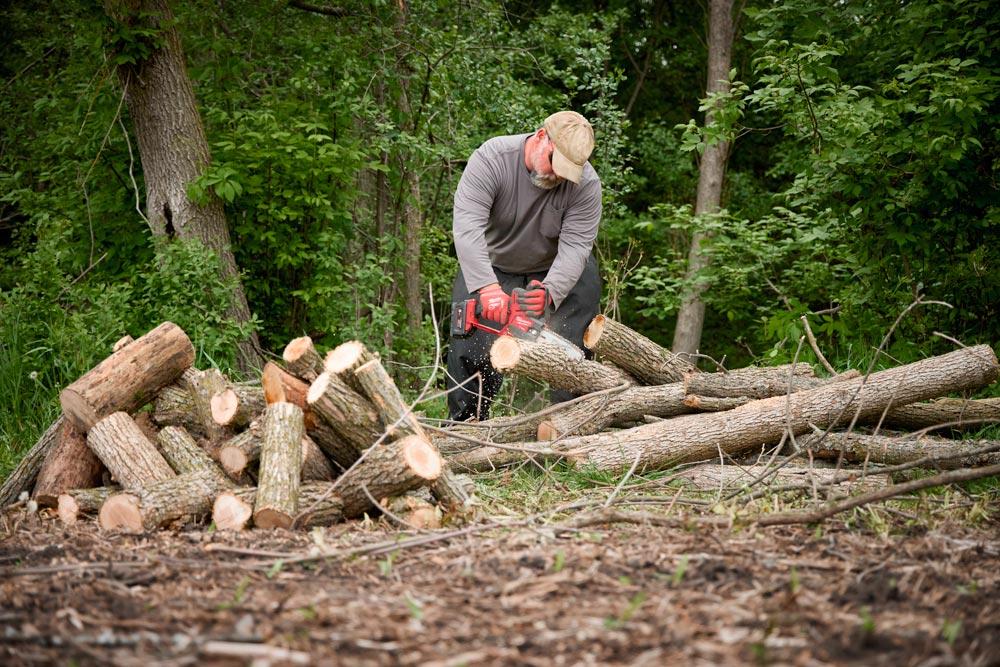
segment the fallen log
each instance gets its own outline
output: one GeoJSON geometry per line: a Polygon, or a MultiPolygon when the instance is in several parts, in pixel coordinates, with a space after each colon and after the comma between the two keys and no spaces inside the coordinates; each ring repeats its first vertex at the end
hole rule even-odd
{"type": "Polygon", "coordinates": [[[740,396],[727,398],[709,397],[687,394],[683,400],[684,405],[696,411],[705,412],[716,412],[730,410],[750,402],[751,398],[744,396],[740,396]]]}
{"type": "Polygon", "coordinates": [[[234,428],[243,428],[263,412],[265,405],[262,387],[258,386],[235,384],[223,389],[212,396],[210,400],[210,410],[213,421],[220,426],[234,428]]]}
{"type": "Polygon", "coordinates": [[[943,398],[932,401],[891,408],[882,423],[883,427],[899,430],[910,430],[933,429],[939,427],[953,430],[976,429],[992,423],[1000,423],[1000,398],[970,399],[943,398]]]}
{"type": "Polygon", "coordinates": [[[828,489],[834,489],[841,493],[851,493],[864,492],[884,487],[887,482],[884,477],[871,474],[865,475],[860,470],[855,478],[839,481],[846,471],[829,468],[817,468],[785,466],[780,468],[761,465],[742,466],[713,464],[703,464],[680,472],[677,477],[701,491],[726,491],[752,484],[765,473],[770,473],[759,483],[763,489],[775,485],[814,485],[818,488],[824,486],[828,489]]]}
{"type": "Polygon", "coordinates": [[[37,479],[38,474],[48,455],[58,444],[60,434],[66,421],[64,416],[60,415],[40,437],[0,486],[0,508],[5,507],[16,500],[23,492],[30,492],[37,479]]]}
{"type": "MultiPolygon", "coordinates": [[[[126,490],[137,489],[157,481],[168,479],[176,475],[173,470],[151,441],[147,439],[133,419],[125,412],[115,412],[96,422],[87,434],[87,444],[110,472],[115,480],[126,490]]],[[[128,349],[140,343],[136,341],[123,349],[128,349]]]]}
{"type": "Polygon", "coordinates": [[[212,508],[212,500],[232,484],[224,482],[212,470],[202,469],[152,483],[142,488],[112,495],[102,504],[98,517],[98,523],[103,530],[121,530],[127,532],[146,532],[180,519],[197,519],[208,515],[212,508]]]}
{"type": "Polygon", "coordinates": [[[838,460],[842,454],[847,463],[869,463],[885,465],[897,465],[918,460],[929,455],[967,455],[963,457],[941,461],[934,464],[935,468],[952,470],[1000,463],[1000,453],[975,454],[975,450],[990,445],[994,441],[980,440],[955,440],[925,435],[919,437],[875,435],[852,432],[831,432],[824,435],[811,435],[799,440],[800,447],[810,450],[817,459],[838,460]]]}
{"type": "Polygon", "coordinates": [[[121,491],[121,487],[116,486],[66,490],[58,496],[56,504],[58,517],[63,524],[69,526],[74,525],[82,514],[89,515],[96,515],[105,501],[112,495],[121,491]]]}
{"type": "Polygon", "coordinates": [[[495,417],[481,422],[469,422],[444,428],[432,428],[429,434],[434,445],[445,455],[457,454],[478,447],[483,443],[498,443],[521,442],[536,439],[539,424],[551,413],[546,411],[524,415],[495,417]],[[471,442],[470,438],[481,442],[477,443],[471,442]]]}
{"type": "Polygon", "coordinates": [[[355,370],[365,364],[378,359],[378,355],[370,351],[362,342],[355,340],[343,343],[332,350],[327,354],[324,365],[326,371],[339,377],[353,389],[359,393],[363,393],[363,388],[354,375],[355,370]]]}
{"type": "Polygon", "coordinates": [[[232,481],[214,459],[202,448],[195,441],[189,433],[180,427],[169,426],[162,429],[157,436],[157,443],[160,452],[176,474],[181,475],[203,470],[209,471],[216,475],[221,483],[232,485],[232,481]]]}
{"type": "Polygon", "coordinates": [[[635,384],[635,379],[613,368],[594,361],[573,358],[559,345],[542,342],[528,342],[508,336],[499,336],[491,347],[490,357],[493,367],[500,372],[519,375],[543,382],[547,382],[551,388],[566,390],[581,395],[625,385],[635,384]]]}
{"type": "Polygon", "coordinates": [[[304,430],[303,411],[292,403],[277,402],[268,405],[263,419],[259,477],[258,484],[259,491],[255,500],[253,517],[255,525],[262,528],[286,528],[290,526],[297,510],[302,458],[301,445],[304,430]]]}
{"type": "Polygon", "coordinates": [[[683,381],[687,393],[705,397],[730,398],[747,397],[753,399],[763,399],[815,388],[836,380],[825,380],[814,376],[813,369],[807,364],[799,363],[773,367],[749,367],[714,373],[693,373],[685,377],[683,381]]]}
{"type": "Polygon", "coordinates": [[[571,435],[587,435],[599,433],[612,426],[642,419],[646,415],[662,417],[671,417],[692,412],[692,408],[685,405],[686,392],[682,383],[676,383],[653,386],[630,386],[617,393],[583,397],[573,404],[554,412],[540,422],[537,431],[537,441],[547,441],[571,435]]]}
{"type": "Polygon", "coordinates": [[[643,383],[649,385],[659,385],[682,381],[685,374],[697,372],[697,368],[693,364],[679,356],[672,353],[643,335],[616,321],[603,315],[597,315],[592,321],[585,331],[583,341],[585,347],[622,368],[643,383]]]}
{"type": "Polygon", "coordinates": [[[59,495],[67,490],[93,487],[99,484],[105,467],[87,445],[85,435],[68,420],[63,420],[63,427],[59,430],[56,444],[49,453],[39,471],[32,496],[43,506],[55,506],[59,495]]]}
{"type": "MultiPolygon", "coordinates": [[[[364,392],[376,407],[391,437],[396,437],[395,433],[417,437],[422,439],[437,452],[437,450],[418,420],[403,399],[396,385],[378,358],[369,361],[354,370],[354,374],[364,392]]],[[[430,486],[432,494],[450,511],[464,511],[471,503],[472,499],[466,491],[462,483],[442,460],[440,473],[430,486]]]]}
{"type": "MultiPolygon", "coordinates": [[[[241,478],[246,474],[248,466],[260,459],[262,440],[261,430],[259,422],[254,422],[250,428],[228,441],[219,451],[219,460],[226,472],[234,478],[241,478]]],[[[331,481],[338,475],[320,448],[307,434],[302,437],[302,458],[300,477],[302,481],[331,481]]]]}
{"type": "Polygon", "coordinates": [[[683,416],[627,430],[565,439],[557,444],[556,450],[564,451],[601,470],[626,470],[634,464],[641,470],[660,469],[683,462],[710,460],[721,453],[734,454],[779,441],[787,429],[799,434],[809,431],[813,425],[821,428],[850,421],[856,414],[860,418],[872,418],[891,404],[904,405],[952,392],[974,390],[995,381],[1000,373],[995,353],[989,346],[979,345],[880,372],[866,378],[832,383],[816,389],[751,402],[730,411],[683,416]]]}
{"type": "MultiPolygon", "coordinates": [[[[299,503],[302,508],[311,508],[308,515],[298,518],[297,525],[302,528],[330,525],[343,520],[342,502],[339,496],[331,491],[331,484],[323,482],[306,482],[301,485],[299,493],[299,503]]],[[[212,518],[217,530],[242,530],[247,527],[252,518],[252,512],[257,493],[257,487],[242,487],[221,492],[213,503],[212,518]]]]}
{"type": "Polygon", "coordinates": [[[371,401],[352,389],[338,377],[327,372],[322,372],[308,389],[307,402],[313,411],[341,436],[348,444],[362,452],[379,439],[383,430],[377,411],[371,401]]]}
{"type": "Polygon", "coordinates": [[[194,348],[184,331],[171,322],[165,322],[150,332],[115,352],[61,392],[60,399],[64,414],[81,430],[86,432],[107,415],[118,411],[131,412],[151,401],[161,389],[175,381],[194,362],[194,348]]]}
{"type": "Polygon", "coordinates": [[[311,383],[324,370],[323,361],[313,344],[311,337],[303,336],[294,339],[285,346],[282,356],[288,372],[306,382],[311,383]]]}
{"type": "Polygon", "coordinates": [[[200,419],[195,404],[195,399],[189,388],[178,383],[167,386],[160,390],[153,404],[153,419],[160,427],[171,426],[178,426],[197,436],[205,437],[205,426],[200,419]]]}

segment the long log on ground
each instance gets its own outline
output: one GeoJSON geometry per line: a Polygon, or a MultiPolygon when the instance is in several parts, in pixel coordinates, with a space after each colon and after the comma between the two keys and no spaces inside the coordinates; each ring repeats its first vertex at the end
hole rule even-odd
{"type": "Polygon", "coordinates": [[[602,432],[608,427],[642,419],[646,415],[669,417],[690,413],[692,409],[685,405],[686,392],[682,383],[675,383],[655,386],[634,386],[626,388],[622,392],[583,397],[578,402],[556,411],[540,422],[537,432],[537,439],[543,441],[571,435],[588,435],[602,432]]]}
{"type": "Polygon", "coordinates": [[[597,315],[584,332],[583,344],[589,349],[601,357],[609,360],[622,368],[643,383],[649,385],[659,385],[681,381],[685,374],[697,371],[696,367],[688,361],[664,348],[643,335],[620,323],[603,315],[597,315]]]}
{"type": "Polygon", "coordinates": [[[839,423],[848,423],[856,414],[861,418],[869,418],[881,412],[888,404],[904,405],[952,392],[974,390],[995,381],[1000,373],[996,355],[989,346],[979,345],[876,373],[866,378],[833,383],[816,389],[755,401],[726,412],[679,416],[662,422],[611,433],[569,438],[558,443],[557,448],[581,458],[584,463],[603,470],[625,470],[637,462],[639,469],[662,469],[678,463],[713,459],[721,453],[734,454],[779,441],[787,429],[799,434],[809,431],[813,425],[823,428],[839,423]]]}
{"type": "MultiPolygon", "coordinates": [[[[154,482],[174,477],[175,473],[153,443],[148,440],[131,417],[123,412],[115,412],[98,421],[87,434],[87,444],[111,473],[114,479],[126,490],[140,488],[154,482]]],[[[124,348],[128,349],[137,344],[137,341],[124,348]]]]}
{"type": "Polygon", "coordinates": [[[285,402],[269,404],[264,414],[258,485],[259,491],[256,498],[253,517],[255,525],[262,528],[286,528],[290,526],[298,508],[298,493],[301,480],[301,444],[304,433],[303,412],[297,405],[285,402]]]}
{"type": "Polygon", "coordinates": [[[96,515],[105,501],[112,495],[120,492],[121,488],[116,486],[101,487],[67,490],[58,496],[56,504],[58,517],[64,525],[70,526],[75,524],[81,515],[96,515]]]}
{"type": "Polygon", "coordinates": [[[63,427],[58,434],[58,441],[46,458],[38,474],[33,493],[33,497],[43,506],[54,506],[60,494],[68,490],[94,487],[100,483],[104,469],[103,465],[87,444],[85,435],[68,420],[63,420],[63,427]]]}
{"type": "Polygon", "coordinates": [[[102,504],[98,518],[100,527],[105,530],[119,529],[128,532],[141,532],[153,530],[180,519],[199,519],[211,513],[213,499],[232,485],[221,480],[218,475],[209,469],[202,469],[150,484],[140,489],[112,495],[102,504]]]}
{"type": "Polygon", "coordinates": [[[21,493],[30,492],[37,479],[38,474],[47,456],[58,443],[60,434],[66,419],[61,414],[40,437],[15,468],[0,486],[0,509],[17,500],[21,493]]]}
{"type": "MultiPolygon", "coordinates": [[[[437,480],[442,470],[442,461],[440,455],[425,439],[418,436],[408,436],[403,438],[379,444],[366,453],[365,457],[335,482],[334,492],[343,502],[343,518],[348,519],[357,517],[374,507],[372,500],[390,496],[399,495],[422,486],[427,486],[437,480]]],[[[315,519],[309,516],[314,510],[304,503],[301,508],[307,521],[315,523],[315,519]]]]}
{"type": "Polygon", "coordinates": [[[184,331],[173,323],[165,322],[150,332],[115,352],[61,392],[60,399],[64,414],[85,432],[106,415],[119,411],[131,412],[151,401],[161,389],[175,381],[194,362],[194,348],[184,331]]]}
{"type": "MultiPolygon", "coordinates": [[[[407,405],[394,382],[377,357],[355,369],[354,374],[365,393],[375,406],[392,437],[397,437],[393,430],[400,434],[415,436],[422,439],[437,451],[420,422],[407,405]]],[[[450,511],[462,511],[468,507],[472,500],[462,483],[443,460],[440,474],[430,487],[434,497],[450,511]]]]}
{"type": "Polygon", "coordinates": [[[246,426],[263,412],[265,405],[263,389],[259,386],[240,384],[232,384],[213,395],[210,400],[210,409],[213,421],[218,425],[237,429],[246,426]]]}
{"type": "Polygon", "coordinates": [[[287,344],[283,352],[282,357],[288,372],[306,382],[311,383],[323,370],[323,360],[315,348],[311,337],[303,336],[294,339],[287,344]]]}
{"type": "Polygon", "coordinates": [[[572,461],[576,460],[572,455],[547,448],[550,442],[529,442],[525,443],[508,443],[509,448],[490,446],[483,446],[447,457],[449,464],[453,469],[471,473],[476,472],[490,472],[505,467],[522,463],[532,460],[540,464],[547,462],[566,459],[572,461]]]}
{"type": "Polygon", "coordinates": [[[1000,453],[995,452],[978,455],[972,454],[978,449],[994,443],[986,440],[955,440],[925,435],[919,437],[874,435],[859,433],[831,432],[824,436],[816,435],[800,439],[799,446],[811,450],[814,456],[821,459],[838,460],[843,453],[844,461],[851,463],[869,463],[887,465],[897,465],[917,460],[929,455],[956,454],[968,453],[968,456],[937,462],[934,467],[942,469],[959,469],[1000,463],[1000,453]]]}
{"type": "Polygon", "coordinates": [[[326,371],[339,377],[352,388],[360,393],[364,393],[363,387],[354,375],[355,370],[365,364],[379,358],[377,354],[368,349],[362,342],[355,340],[342,343],[327,354],[324,365],[326,371]]]}
{"type": "Polygon", "coordinates": [[[551,408],[539,412],[521,415],[495,417],[481,422],[469,422],[450,426],[444,429],[438,428],[431,429],[430,436],[433,443],[445,455],[457,454],[482,446],[466,438],[492,443],[504,443],[529,441],[535,439],[540,422],[547,418],[551,413],[551,408]]]}
{"type": "Polygon", "coordinates": [[[818,487],[824,484],[842,494],[864,492],[885,486],[888,481],[883,477],[870,473],[866,475],[858,470],[855,478],[828,485],[848,471],[825,468],[793,467],[769,468],[763,465],[742,466],[713,464],[704,464],[679,472],[678,477],[698,489],[704,491],[730,490],[751,484],[770,470],[772,472],[760,483],[763,489],[773,485],[800,484],[814,484],[818,487]]]}
{"type": "Polygon", "coordinates": [[[231,485],[232,481],[226,474],[220,466],[204,449],[200,447],[188,432],[181,427],[169,426],[162,429],[157,436],[158,449],[172,469],[179,475],[185,474],[202,470],[207,470],[218,476],[220,482],[231,485]]]}
{"type": "Polygon", "coordinates": [[[685,377],[683,382],[688,393],[706,397],[728,398],[747,397],[753,399],[763,399],[815,388],[839,380],[835,378],[827,379],[816,378],[811,367],[807,364],[799,363],[773,367],[749,367],[722,372],[710,373],[693,373],[685,377]]]}
{"type": "Polygon", "coordinates": [[[990,424],[1000,423],[1000,398],[968,399],[944,398],[932,401],[891,408],[882,423],[883,427],[906,431],[925,429],[932,429],[946,423],[944,428],[954,430],[977,429],[990,424]]]}
{"type": "Polygon", "coordinates": [[[363,451],[375,443],[382,434],[383,428],[376,409],[371,401],[352,389],[340,378],[327,372],[320,374],[310,387],[307,396],[307,401],[313,411],[331,427],[341,435],[344,440],[358,450],[363,451]]]}
{"type": "MultiPolygon", "coordinates": [[[[302,508],[312,508],[307,516],[301,517],[296,524],[301,528],[310,528],[314,526],[329,525],[343,520],[343,503],[339,496],[332,492],[330,483],[322,482],[306,482],[301,485],[299,492],[299,503],[302,508]]],[[[212,518],[217,530],[241,530],[248,526],[252,518],[252,512],[257,493],[257,487],[242,487],[223,492],[217,496],[213,505],[212,518]]]]}
{"type": "Polygon", "coordinates": [[[522,341],[509,336],[499,336],[491,347],[490,357],[493,367],[500,372],[524,376],[537,381],[547,382],[551,388],[566,390],[580,395],[613,388],[618,386],[635,384],[635,379],[611,367],[589,360],[572,358],[563,347],[552,343],[522,341]]]}

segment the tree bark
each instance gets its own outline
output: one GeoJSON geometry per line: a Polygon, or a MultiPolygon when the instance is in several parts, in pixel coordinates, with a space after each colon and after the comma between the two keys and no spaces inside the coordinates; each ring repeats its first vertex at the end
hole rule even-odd
{"type": "Polygon", "coordinates": [[[968,452],[970,456],[937,462],[934,467],[941,469],[959,469],[1000,463],[1000,453],[995,452],[981,455],[971,454],[977,449],[989,445],[992,441],[978,440],[955,440],[924,435],[917,438],[909,436],[892,436],[831,432],[822,437],[818,435],[800,439],[798,445],[811,450],[816,458],[838,460],[843,453],[844,461],[851,463],[868,463],[884,465],[898,465],[917,460],[929,455],[958,454],[968,452]]]}
{"type": "MultiPolygon", "coordinates": [[[[699,350],[705,315],[705,305],[702,297],[705,287],[696,282],[698,275],[708,264],[708,258],[701,245],[709,238],[701,232],[696,232],[691,240],[686,278],[692,284],[684,296],[678,315],[672,347],[673,353],[681,355],[693,355],[699,350]]],[[[709,0],[708,33],[708,58],[707,95],[729,92],[730,87],[729,74],[734,33],[732,14],[734,0],[709,0]]],[[[699,167],[699,177],[695,210],[695,216],[715,213],[719,210],[727,160],[730,146],[729,141],[722,141],[705,147],[699,167]]],[[[705,127],[711,127],[715,121],[715,109],[709,108],[705,116],[705,127]]]]}
{"type": "Polygon", "coordinates": [[[368,399],[357,393],[336,376],[324,372],[318,376],[309,389],[307,401],[313,411],[360,453],[376,442],[382,434],[383,428],[374,405],[368,399]]]}
{"type": "Polygon", "coordinates": [[[222,483],[231,484],[233,483],[216,461],[202,448],[195,441],[182,427],[169,426],[161,430],[157,437],[157,443],[161,454],[174,471],[179,475],[205,470],[214,473],[222,483]]]}
{"type": "MultiPolygon", "coordinates": [[[[212,191],[206,192],[206,201],[200,204],[193,202],[187,195],[187,186],[204,173],[211,161],[209,148],[191,83],[186,70],[184,53],[169,2],[165,0],[105,0],[105,7],[111,18],[156,31],[157,41],[146,59],[133,64],[120,64],[118,70],[119,78],[125,90],[125,101],[134,124],[146,190],[146,209],[147,223],[155,236],[170,239],[196,239],[217,254],[221,262],[222,278],[236,283],[228,317],[240,324],[250,322],[250,311],[233,254],[222,201],[212,191]]],[[[256,333],[238,343],[239,363],[243,370],[259,368],[262,361],[256,333]]]]}
{"type": "Polygon", "coordinates": [[[48,455],[58,445],[59,437],[66,420],[64,415],[60,415],[40,437],[11,473],[0,486],[0,509],[17,500],[21,493],[30,492],[37,479],[38,474],[48,455]]]}
{"type": "Polygon", "coordinates": [[[839,377],[826,380],[814,377],[812,368],[808,365],[799,363],[794,367],[787,365],[776,367],[751,367],[716,373],[694,373],[684,377],[684,385],[687,393],[705,397],[728,398],[748,397],[755,399],[763,399],[815,388],[832,382],[841,381],[839,377]]]}
{"type": "Polygon", "coordinates": [[[130,416],[123,412],[115,412],[96,423],[87,434],[87,444],[110,471],[113,477],[124,489],[129,490],[140,488],[154,482],[175,477],[174,471],[152,443],[148,440],[130,416]]]}
{"type": "Polygon", "coordinates": [[[308,335],[294,339],[286,345],[282,357],[289,373],[310,384],[324,370],[323,361],[313,344],[312,340],[308,335]]]}
{"type": "MultiPolygon", "coordinates": [[[[308,514],[299,518],[297,524],[298,528],[307,528],[330,525],[343,520],[343,503],[339,496],[332,492],[330,483],[322,482],[306,482],[301,485],[299,493],[299,504],[301,508],[308,509],[308,514]]],[[[258,491],[257,487],[243,487],[223,492],[218,495],[214,502],[212,515],[214,523],[219,530],[242,530],[249,524],[252,517],[252,510],[258,491]]]]}
{"type": "Polygon", "coordinates": [[[221,426],[238,429],[246,426],[263,412],[265,404],[262,388],[258,386],[243,384],[232,384],[214,395],[210,400],[210,409],[212,417],[215,423],[221,426]]]}
{"type": "Polygon", "coordinates": [[[302,410],[293,404],[284,402],[270,404],[265,413],[262,432],[260,471],[258,482],[259,491],[254,506],[254,524],[263,528],[289,528],[296,513],[299,487],[301,482],[302,440],[304,429],[302,410]]]}
{"type": "Polygon", "coordinates": [[[100,483],[104,466],[87,445],[85,435],[70,422],[65,420],[58,436],[58,442],[46,458],[39,472],[32,496],[42,505],[54,507],[60,494],[68,490],[94,487],[100,483]]]}
{"type": "MultiPolygon", "coordinates": [[[[790,484],[828,484],[845,472],[830,468],[786,467],[771,469],[762,465],[740,466],[733,465],[703,464],[679,473],[679,477],[698,489],[704,491],[726,491],[748,485],[769,471],[774,470],[760,484],[760,488],[790,484]]],[[[859,474],[857,478],[840,482],[831,487],[842,494],[864,492],[883,487],[887,484],[884,476],[868,476],[859,474]]]]}
{"type": "Polygon", "coordinates": [[[194,348],[186,334],[176,324],[165,322],[137,340],[115,352],[62,391],[59,398],[64,414],[81,430],[86,432],[99,420],[116,411],[132,412],[151,401],[162,388],[175,381],[194,362],[194,348]]]}
{"type": "Polygon", "coordinates": [[[355,340],[343,343],[332,350],[327,355],[325,361],[325,370],[343,380],[346,384],[359,393],[363,393],[363,387],[355,376],[354,371],[361,366],[379,357],[370,351],[362,342],[355,340]]]}
{"type": "Polygon", "coordinates": [[[121,491],[121,487],[115,486],[103,487],[67,490],[57,497],[57,515],[62,523],[67,526],[75,525],[81,514],[96,515],[105,501],[112,495],[121,491]]]}
{"type": "Polygon", "coordinates": [[[211,513],[213,498],[232,486],[230,482],[222,480],[213,470],[203,469],[149,484],[139,489],[110,496],[102,505],[98,517],[100,527],[104,530],[119,530],[135,533],[149,531],[181,519],[199,519],[211,513]]]}
{"type": "Polygon", "coordinates": [[[567,390],[581,395],[625,385],[635,384],[634,379],[625,374],[610,367],[590,360],[571,358],[563,348],[557,345],[540,342],[533,343],[506,336],[499,336],[491,347],[490,358],[495,370],[523,376],[539,381],[547,382],[551,388],[567,390]]]}
{"type": "Polygon", "coordinates": [[[648,338],[626,326],[603,315],[597,315],[585,331],[583,344],[602,358],[609,360],[629,373],[641,382],[648,385],[660,385],[681,381],[685,374],[698,371],[693,364],[665,349],[648,338]]]}
{"type": "Polygon", "coordinates": [[[721,452],[732,454],[778,442],[786,430],[799,434],[809,431],[813,425],[822,428],[838,423],[847,423],[857,414],[861,420],[879,414],[888,404],[905,405],[951,392],[977,389],[996,380],[1000,371],[995,353],[989,346],[979,345],[876,373],[866,378],[833,383],[816,389],[755,401],[726,412],[687,415],[623,431],[566,439],[557,444],[558,449],[602,470],[621,470],[630,468],[637,460],[639,470],[662,469],[679,463],[713,459],[721,452]]]}
{"type": "Polygon", "coordinates": [[[949,424],[943,428],[954,430],[977,429],[989,424],[1000,423],[1000,398],[973,399],[962,399],[944,398],[926,403],[918,403],[890,409],[883,423],[884,427],[902,430],[934,429],[943,424],[949,424]]]}

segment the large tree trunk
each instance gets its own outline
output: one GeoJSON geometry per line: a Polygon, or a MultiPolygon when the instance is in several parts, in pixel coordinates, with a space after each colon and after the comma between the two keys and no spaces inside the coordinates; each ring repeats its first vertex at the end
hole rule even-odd
{"type": "MultiPolygon", "coordinates": [[[[187,186],[203,173],[210,163],[210,152],[191,83],[187,73],[182,46],[169,3],[165,0],[105,0],[106,11],[113,18],[156,31],[157,43],[145,60],[119,66],[119,77],[125,90],[125,101],[134,124],[146,190],[146,219],[154,235],[167,238],[196,239],[215,252],[222,262],[222,278],[235,280],[236,286],[228,316],[241,324],[250,320],[250,312],[232,250],[222,202],[214,193],[207,193],[207,201],[199,205],[187,196],[187,186]]],[[[262,360],[257,336],[253,334],[250,338],[239,343],[239,363],[244,370],[261,367],[262,360]]]]}
{"type": "MultiPolygon", "coordinates": [[[[707,94],[729,92],[729,73],[734,32],[732,14],[733,0],[709,0],[708,67],[707,94]]],[[[700,163],[695,215],[710,214],[719,210],[726,165],[730,146],[729,142],[725,141],[706,146],[700,163]]],[[[678,315],[672,347],[674,354],[694,354],[699,350],[705,314],[705,305],[702,299],[704,287],[693,283],[685,295],[678,315]]],[[[692,280],[707,266],[708,260],[701,247],[707,237],[701,233],[694,233],[690,247],[686,279],[692,280]]],[[[711,126],[714,121],[715,111],[709,108],[705,117],[705,127],[711,126]]]]}

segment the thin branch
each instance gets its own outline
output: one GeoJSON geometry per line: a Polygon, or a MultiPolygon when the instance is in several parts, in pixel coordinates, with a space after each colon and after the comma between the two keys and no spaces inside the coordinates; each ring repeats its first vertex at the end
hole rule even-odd
{"type": "Polygon", "coordinates": [[[809,344],[817,358],[827,371],[833,375],[837,375],[837,372],[822,353],[819,347],[816,339],[811,329],[807,316],[803,315],[800,319],[802,321],[809,344]]]}

